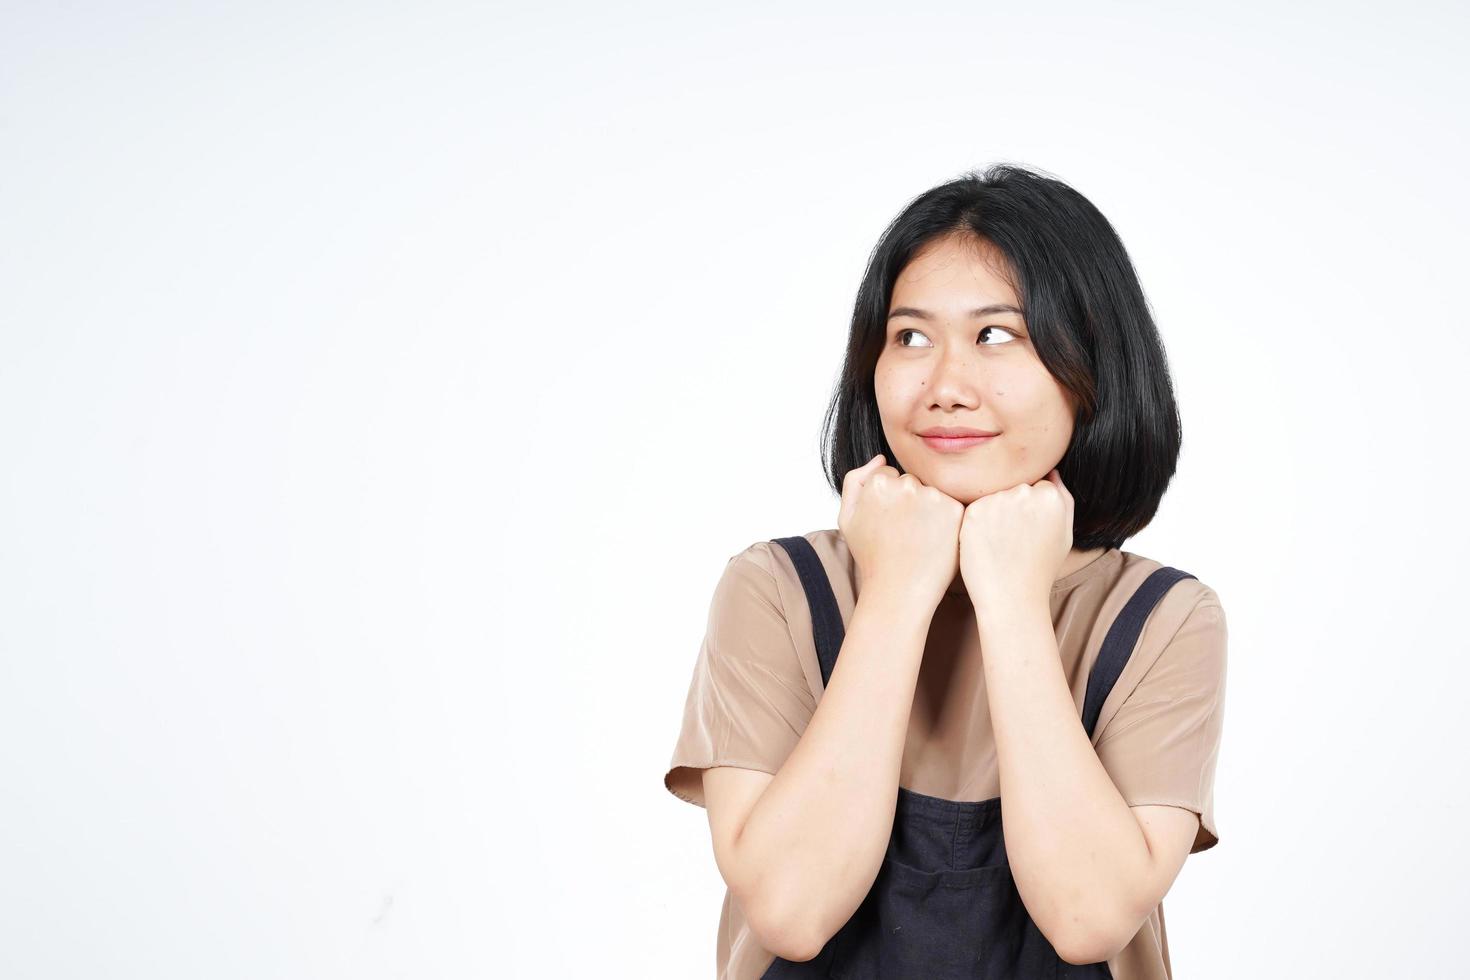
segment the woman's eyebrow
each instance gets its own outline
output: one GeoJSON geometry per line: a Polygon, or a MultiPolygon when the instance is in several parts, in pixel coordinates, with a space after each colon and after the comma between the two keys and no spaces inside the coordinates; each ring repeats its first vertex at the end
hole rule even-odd
{"type": "MultiPolygon", "coordinates": [[[[969,316],[973,318],[983,317],[999,313],[1012,313],[1024,315],[1022,310],[1010,304],[993,304],[970,311],[969,316]]],[[[930,312],[917,308],[905,306],[893,309],[888,316],[889,320],[900,317],[908,316],[926,320],[933,320],[934,316],[930,312]]]]}

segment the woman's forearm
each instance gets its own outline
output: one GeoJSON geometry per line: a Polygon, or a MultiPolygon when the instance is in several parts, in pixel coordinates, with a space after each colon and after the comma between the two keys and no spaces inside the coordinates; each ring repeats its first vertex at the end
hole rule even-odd
{"type": "Polygon", "coordinates": [[[754,900],[765,923],[778,923],[781,934],[805,937],[797,946],[815,955],[855,911],[876,878],[891,833],[902,756],[919,669],[935,606],[899,586],[873,581],[861,593],[828,684],[803,735],[750,812],[735,846],[755,882],[754,900]]]}
{"type": "Polygon", "coordinates": [[[1071,963],[1105,957],[1124,923],[1137,927],[1139,916],[1132,899],[1149,863],[1149,849],[1142,830],[1093,749],[1063,674],[1053,623],[1045,599],[1035,603],[1015,602],[977,611],[985,679],[1000,772],[1003,829],[1008,857],[1018,890],[1036,925],[1071,963]]]}

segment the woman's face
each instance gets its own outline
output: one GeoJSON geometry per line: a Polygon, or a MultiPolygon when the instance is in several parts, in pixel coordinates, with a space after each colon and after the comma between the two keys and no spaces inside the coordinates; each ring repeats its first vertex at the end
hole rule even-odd
{"type": "Polygon", "coordinates": [[[1044,367],[1033,348],[1017,295],[1000,274],[1005,259],[994,247],[969,235],[950,235],[931,242],[911,259],[893,286],[885,343],[875,368],[874,385],[884,436],[903,470],[965,504],[987,494],[1043,479],[1064,455],[1073,432],[1074,406],[1070,395],[1044,367]],[[966,448],[952,443],[948,452],[919,435],[932,427],[962,427],[998,433],[966,448]],[[971,312],[989,307],[1010,307],[975,316],[971,312]]]}

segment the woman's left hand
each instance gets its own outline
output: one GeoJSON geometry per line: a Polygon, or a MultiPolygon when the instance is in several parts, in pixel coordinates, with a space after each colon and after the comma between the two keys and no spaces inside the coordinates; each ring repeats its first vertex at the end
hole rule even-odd
{"type": "Polygon", "coordinates": [[[1074,501],[1055,467],[1042,480],[979,497],[966,507],[960,528],[959,563],[964,584],[974,606],[998,609],[1029,602],[1048,603],[1051,588],[1072,547],[1074,501]]]}

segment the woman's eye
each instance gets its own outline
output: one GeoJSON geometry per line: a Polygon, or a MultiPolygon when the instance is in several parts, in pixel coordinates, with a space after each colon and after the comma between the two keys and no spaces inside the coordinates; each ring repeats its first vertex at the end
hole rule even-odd
{"type": "MultiPolygon", "coordinates": [[[[999,331],[1004,334],[1010,339],[1016,339],[1017,335],[1006,328],[997,326],[987,325],[981,329],[980,334],[982,338],[987,336],[987,331],[999,331]]],[[[920,332],[912,328],[906,328],[898,332],[896,338],[900,346],[913,346],[904,343],[905,335],[913,334],[920,337],[924,336],[920,332]]],[[[982,343],[982,346],[997,346],[1000,344],[988,343],[982,343]]]]}

